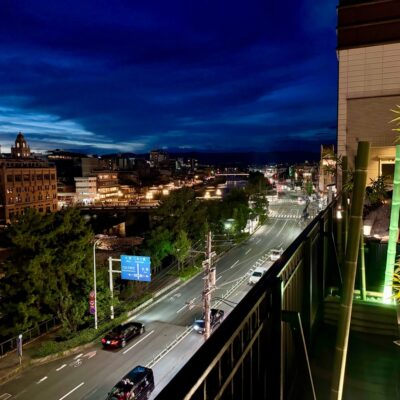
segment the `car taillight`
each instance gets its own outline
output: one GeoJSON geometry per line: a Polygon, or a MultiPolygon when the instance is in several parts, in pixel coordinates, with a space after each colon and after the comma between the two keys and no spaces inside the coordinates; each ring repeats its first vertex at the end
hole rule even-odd
{"type": "Polygon", "coordinates": [[[111,345],[117,345],[118,344],[118,340],[112,340],[111,343],[111,345]]]}
{"type": "Polygon", "coordinates": [[[106,343],[106,339],[103,338],[101,341],[103,344],[106,343]]]}

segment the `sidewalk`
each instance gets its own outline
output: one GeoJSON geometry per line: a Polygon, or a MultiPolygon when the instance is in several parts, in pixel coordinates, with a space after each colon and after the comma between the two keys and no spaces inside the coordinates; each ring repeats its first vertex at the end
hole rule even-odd
{"type": "MultiPolygon", "coordinates": [[[[56,328],[24,345],[22,363],[20,366],[20,361],[16,351],[15,350],[6,354],[3,358],[0,358],[0,386],[20,373],[25,369],[34,366],[34,365],[47,362],[57,358],[61,358],[92,345],[91,343],[69,350],[67,355],[65,353],[61,356],[53,356],[45,357],[42,359],[33,359],[32,356],[33,352],[42,342],[55,339],[58,330],[56,328]]],[[[156,298],[173,288],[178,286],[181,282],[177,278],[167,274],[174,267],[172,266],[167,268],[156,275],[148,287],[148,292],[153,294],[153,298],[156,298]]]]}

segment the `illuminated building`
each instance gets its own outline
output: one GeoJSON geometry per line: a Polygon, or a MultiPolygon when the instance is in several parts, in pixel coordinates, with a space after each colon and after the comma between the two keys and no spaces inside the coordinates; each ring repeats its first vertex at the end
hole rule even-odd
{"type": "Polygon", "coordinates": [[[0,159],[0,217],[1,222],[9,223],[30,208],[36,209],[39,213],[57,212],[57,181],[56,168],[52,165],[44,161],[31,157],[30,149],[22,133],[19,133],[16,139],[15,144],[12,148],[11,158],[4,158],[0,159]]]}
{"type": "Polygon", "coordinates": [[[338,49],[337,53],[339,64],[338,119],[338,155],[348,155],[349,168],[354,170],[354,158],[356,153],[358,141],[367,141],[371,142],[370,160],[368,168],[368,179],[375,179],[380,175],[393,175],[395,150],[394,141],[396,134],[392,131],[393,125],[389,123],[396,115],[390,111],[400,104],[400,5],[398,0],[370,0],[366,1],[358,0],[341,0],[338,9],[338,49]]]}

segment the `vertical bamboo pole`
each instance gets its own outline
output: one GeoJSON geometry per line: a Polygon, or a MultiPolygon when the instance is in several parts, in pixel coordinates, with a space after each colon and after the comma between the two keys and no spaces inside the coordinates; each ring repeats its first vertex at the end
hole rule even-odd
{"type": "Polygon", "coordinates": [[[362,225],[360,232],[360,286],[361,298],[364,302],[366,299],[366,282],[365,261],[365,257],[364,238],[363,227],[362,225]]]}
{"type": "Polygon", "coordinates": [[[348,239],[346,251],[343,292],[339,311],[338,328],[335,352],[331,388],[331,400],[342,400],[349,335],[350,328],[355,277],[356,274],[360,235],[360,231],[362,226],[362,219],[365,189],[366,184],[370,142],[359,142],[357,152],[351,208],[348,239]]]}
{"type": "Polygon", "coordinates": [[[341,260],[342,266],[344,266],[345,258],[345,253],[344,248],[345,250],[347,245],[348,223],[348,207],[349,209],[348,202],[348,193],[344,193],[343,188],[343,184],[347,183],[348,177],[348,160],[347,156],[343,156],[342,161],[342,198],[343,220],[343,230],[342,235],[343,233],[342,247],[343,251],[341,255],[341,260]]]}
{"type": "Polygon", "coordinates": [[[398,237],[399,225],[400,192],[400,145],[396,145],[396,150],[395,165],[393,187],[390,222],[388,248],[387,253],[384,284],[383,301],[385,303],[392,303],[392,291],[394,267],[396,254],[396,249],[398,237]]]}

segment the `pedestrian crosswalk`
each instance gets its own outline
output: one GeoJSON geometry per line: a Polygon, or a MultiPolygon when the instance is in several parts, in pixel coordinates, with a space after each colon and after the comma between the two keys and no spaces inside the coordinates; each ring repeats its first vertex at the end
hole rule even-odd
{"type": "Polygon", "coordinates": [[[270,210],[268,214],[269,219],[270,218],[283,219],[298,219],[302,217],[302,215],[298,213],[284,213],[271,210],[270,210]]]}
{"type": "MultiPolygon", "coordinates": [[[[304,218],[302,212],[284,212],[272,210],[269,210],[268,217],[272,219],[300,219],[304,218]]],[[[313,213],[310,213],[307,219],[311,218],[312,219],[317,215],[313,213]]]]}

